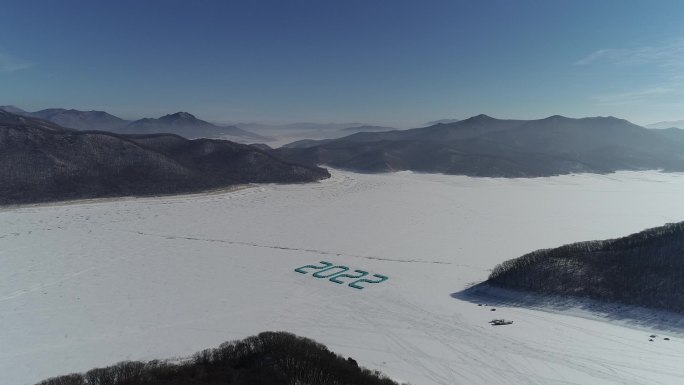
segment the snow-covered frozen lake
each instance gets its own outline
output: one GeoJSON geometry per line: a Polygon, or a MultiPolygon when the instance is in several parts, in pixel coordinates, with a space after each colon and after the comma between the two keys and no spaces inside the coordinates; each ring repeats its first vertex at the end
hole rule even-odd
{"type": "Polygon", "coordinates": [[[188,355],[196,351],[267,330],[285,330],[320,341],[339,354],[352,356],[361,364],[412,384],[684,384],[684,335],[670,335],[671,341],[648,342],[649,330],[630,328],[621,324],[526,309],[500,307],[495,313],[450,295],[486,278],[493,265],[533,250],[576,241],[617,237],[669,222],[684,220],[684,175],[653,172],[624,172],[608,175],[582,175],[527,179],[496,179],[407,173],[363,175],[332,170],[333,178],[316,184],[259,186],[221,194],[116,200],[0,209],[0,384],[31,384],[45,378],[128,360],[163,358],[188,355]],[[389,276],[387,281],[360,290],[297,272],[293,269],[322,261],[389,276]],[[491,327],[488,323],[493,317],[515,320],[512,326],[491,327]]]}

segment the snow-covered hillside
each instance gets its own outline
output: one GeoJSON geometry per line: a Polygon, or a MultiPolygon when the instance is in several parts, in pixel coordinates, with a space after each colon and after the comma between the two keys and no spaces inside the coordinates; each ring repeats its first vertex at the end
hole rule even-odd
{"type": "Polygon", "coordinates": [[[496,311],[451,297],[471,284],[485,279],[493,265],[530,251],[576,241],[617,237],[669,222],[684,220],[684,175],[649,172],[624,172],[608,175],[578,175],[530,179],[495,179],[406,173],[365,175],[334,171],[332,179],[313,184],[256,186],[227,193],[158,198],[126,199],[5,209],[0,211],[0,384],[31,384],[46,377],[108,365],[122,360],[165,358],[184,355],[265,330],[284,330],[316,339],[340,354],[351,355],[362,365],[385,372],[397,380],[417,384],[684,384],[684,335],[668,334],[672,341],[649,340],[650,330],[630,328],[618,323],[524,309],[499,307],[496,311]],[[390,279],[361,290],[293,270],[323,261],[386,276],[390,279]],[[514,325],[490,326],[493,317],[514,320],[514,325]]]}

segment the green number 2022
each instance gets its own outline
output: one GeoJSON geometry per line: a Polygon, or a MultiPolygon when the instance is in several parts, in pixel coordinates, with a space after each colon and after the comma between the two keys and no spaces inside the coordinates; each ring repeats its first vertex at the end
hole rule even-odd
{"type": "Polygon", "coordinates": [[[302,274],[308,274],[309,270],[316,271],[311,275],[316,278],[326,278],[330,281],[339,284],[347,283],[343,279],[347,278],[355,280],[347,284],[348,286],[357,289],[364,289],[361,283],[377,284],[388,280],[388,277],[380,274],[373,274],[373,277],[377,278],[376,280],[372,280],[363,278],[369,274],[368,272],[361,270],[354,270],[352,274],[348,273],[349,269],[348,267],[339,265],[334,265],[330,262],[320,261],[321,266],[313,265],[306,265],[293,270],[302,274]]]}

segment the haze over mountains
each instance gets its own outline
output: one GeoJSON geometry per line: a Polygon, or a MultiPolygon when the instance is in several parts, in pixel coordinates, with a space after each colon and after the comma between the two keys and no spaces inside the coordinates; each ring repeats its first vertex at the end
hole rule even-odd
{"type": "Polygon", "coordinates": [[[53,108],[32,112],[28,112],[13,106],[0,106],[0,110],[25,116],[34,117],[50,121],[65,127],[80,130],[91,130],[106,131],[123,134],[141,134],[164,133],[176,134],[190,139],[199,138],[223,138],[241,142],[251,142],[266,141],[270,139],[247,131],[234,126],[220,126],[202,120],[187,112],[179,112],[161,117],[157,119],[151,118],[145,118],[133,121],[125,120],[103,111],[82,111],[71,109],[53,108]]]}
{"type": "Polygon", "coordinates": [[[532,177],[584,172],[607,173],[619,170],[660,169],[666,171],[684,171],[684,131],[679,129],[651,130],[614,117],[598,117],[575,119],[557,115],[537,120],[506,120],[479,115],[458,122],[400,131],[372,132],[356,133],[339,139],[295,144],[276,150],[285,158],[363,172],[387,172],[403,170],[494,177],[532,177]]]}
{"type": "Polygon", "coordinates": [[[684,129],[684,120],[678,120],[676,121],[664,121],[647,125],[645,127],[654,129],[658,129],[677,128],[684,129]]]}
{"type": "Polygon", "coordinates": [[[296,122],[298,123],[276,124],[248,123],[234,123],[235,126],[249,130],[266,130],[303,131],[342,131],[347,129],[351,129],[363,127],[372,127],[374,126],[361,123],[326,123],[304,122],[296,122]]]}
{"type": "Polygon", "coordinates": [[[272,124],[250,123],[216,124],[202,120],[187,112],[179,112],[163,116],[159,118],[144,118],[136,120],[126,120],[103,111],[83,111],[72,109],[50,108],[33,112],[29,112],[12,105],[0,106],[0,109],[11,113],[39,118],[53,122],[65,127],[80,130],[95,130],[126,134],[173,133],[190,139],[199,138],[209,138],[224,139],[246,144],[259,143],[268,143],[273,147],[303,139],[323,139],[338,138],[357,132],[392,130],[394,128],[360,123],[307,123],[272,124]]]}
{"type": "Polygon", "coordinates": [[[207,139],[189,140],[172,134],[124,135],[100,131],[81,131],[65,128],[47,121],[0,111],[0,204],[21,203],[130,195],[166,194],[199,191],[244,183],[307,182],[326,178],[330,175],[324,169],[284,161],[274,156],[271,151],[223,140],[207,139]]]}
{"type": "Polygon", "coordinates": [[[454,123],[460,121],[460,119],[439,119],[441,120],[437,120],[426,123],[424,126],[430,126],[438,124],[443,124],[454,123]]]}
{"type": "Polygon", "coordinates": [[[237,127],[269,137],[274,138],[274,140],[269,142],[270,147],[279,147],[286,144],[302,140],[323,140],[340,138],[356,132],[377,131],[385,131],[394,129],[395,128],[359,123],[322,123],[303,122],[299,123],[279,124],[243,123],[235,123],[237,127]]]}
{"type": "Polygon", "coordinates": [[[349,132],[367,132],[384,131],[393,130],[394,128],[382,126],[368,125],[361,125],[359,126],[354,126],[343,128],[342,131],[349,132]]]}

